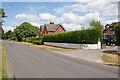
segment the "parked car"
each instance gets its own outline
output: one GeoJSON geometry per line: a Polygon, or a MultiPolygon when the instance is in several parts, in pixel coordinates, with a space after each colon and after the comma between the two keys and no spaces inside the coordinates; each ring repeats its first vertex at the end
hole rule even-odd
{"type": "Polygon", "coordinates": [[[116,46],[116,41],[115,36],[104,36],[103,39],[103,41],[105,44],[110,46],[111,44],[115,44],[116,46]]]}

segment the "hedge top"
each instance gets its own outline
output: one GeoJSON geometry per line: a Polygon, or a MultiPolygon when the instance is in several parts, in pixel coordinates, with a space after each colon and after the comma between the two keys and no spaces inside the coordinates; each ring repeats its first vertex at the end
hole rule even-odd
{"type": "Polygon", "coordinates": [[[99,29],[88,29],[84,30],[79,30],[66,32],[53,34],[45,34],[43,37],[43,42],[56,42],[71,43],[79,43],[92,44],[97,43],[99,38],[102,40],[102,35],[103,35],[101,30],[99,29]]]}

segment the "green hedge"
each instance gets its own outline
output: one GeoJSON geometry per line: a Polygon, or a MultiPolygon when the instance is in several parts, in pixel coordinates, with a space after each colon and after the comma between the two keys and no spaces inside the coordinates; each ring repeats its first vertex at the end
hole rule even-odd
{"type": "Polygon", "coordinates": [[[42,37],[28,37],[28,42],[31,43],[41,45],[43,44],[42,39],[42,37]]]}
{"type": "Polygon", "coordinates": [[[116,24],[118,25],[115,25],[115,31],[116,43],[119,47],[120,45],[120,24],[116,24]]]}
{"type": "Polygon", "coordinates": [[[102,31],[98,29],[88,29],[86,30],[82,30],[72,31],[60,33],[52,34],[45,34],[43,37],[43,42],[56,42],[71,43],[79,43],[92,44],[97,43],[99,38],[101,38],[102,41],[102,35],[103,37],[102,32],[102,31]]]}
{"type": "Polygon", "coordinates": [[[32,43],[32,39],[34,38],[30,37],[26,38],[29,40],[26,42],[32,43]]]}

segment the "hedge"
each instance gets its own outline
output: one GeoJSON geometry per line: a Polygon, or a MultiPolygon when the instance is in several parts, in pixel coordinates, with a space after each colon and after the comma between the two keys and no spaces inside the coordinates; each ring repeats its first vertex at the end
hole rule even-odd
{"type": "Polygon", "coordinates": [[[116,43],[119,47],[120,45],[120,24],[116,24],[118,25],[115,25],[115,31],[116,43]]]}
{"type": "Polygon", "coordinates": [[[32,43],[32,39],[34,38],[30,37],[26,38],[29,40],[26,42],[32,43]]]}
{"type": "Polygon", "coordinates": [[[43,44],[42,39],[42,37],[28,37],[28,42],[35,44],[42,45],[43,44]]]}
{"type": "Polygon", "coordinates": [[[43,38],[43,42],[56,42],[71,43],[77,43],[92,44],[97,43],[99,38],[102,40],[102,35],[103,37],[102,32],[102,31],[98,29],[85,29],[87,30],[82,30],[72,31],[60,33],[52,34],[44,34],[43,38]]]}

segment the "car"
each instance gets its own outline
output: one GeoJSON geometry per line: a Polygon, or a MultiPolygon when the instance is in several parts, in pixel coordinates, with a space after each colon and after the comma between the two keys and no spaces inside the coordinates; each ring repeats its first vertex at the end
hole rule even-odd
{"type": "Polygon", "coordinates": [[[116,46],[116,41],[115,36],[104,36],[103,39],[103,41],[106,45],[111,46],[111,44],[115,44],[116,46]]]}

